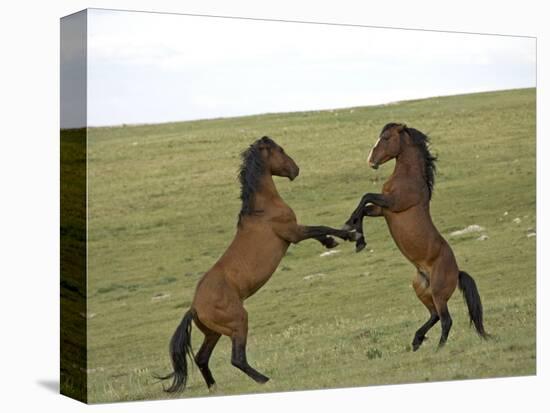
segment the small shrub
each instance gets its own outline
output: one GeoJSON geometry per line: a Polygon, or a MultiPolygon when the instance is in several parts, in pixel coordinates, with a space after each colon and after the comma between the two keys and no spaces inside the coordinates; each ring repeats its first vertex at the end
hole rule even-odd
{"type": "Polygon", "coordinates": [[[367,358],[370,360],[383,357],[382,356],[382,352],[377,348],[370,348],[372,349],[368,349],[366,355],[367,353],[367,358]]]}

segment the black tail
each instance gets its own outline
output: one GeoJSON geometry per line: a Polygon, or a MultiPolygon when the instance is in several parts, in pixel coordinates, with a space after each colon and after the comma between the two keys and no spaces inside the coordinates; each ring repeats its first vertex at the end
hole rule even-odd
{"type": "Polygon", "coordinates": [[[187,382],[188,374],[188,369],[187,356],[194,360],[193,351],[191,345],[191,335],[192,321],[194,316],[194,312],[191,308],[184,316],[171,339],[169,347],[170,356],[173,368],[173,372],[165,376],[156,376],[156,378],[163,380],[172,379],[172,384],[163,390],[172,393],[184,390],[187,382]]]}
{"type": "Polygon", "coordinates": [[[458,284],[468,308],[470,319],[470,323],[473,323],[479,335],[484,338],[488,338],[489,336],[486,332],[483,325],[483,308],[476,284],[473,278],[467,273],[463,271],[459,271],[459,275],[458,284]]]}

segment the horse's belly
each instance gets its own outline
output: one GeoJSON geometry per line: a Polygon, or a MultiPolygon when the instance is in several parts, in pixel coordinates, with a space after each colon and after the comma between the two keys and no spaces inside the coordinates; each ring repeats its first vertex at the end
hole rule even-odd
{"type": "Polygon", "coordinates": [[[229,281],[238,288],[240,294],[243,299],[252,295],[268,281],[277,268],[285,254],[289,244],[276,237],[266,237],[252,242],[245,242],[235,245],[232,251],[228,251],[227,258],[220,263],[224,266],[224,271],[229,281]]]}
{"type": "Polygon", "coordinates": [[[425,218],[418,214],[404,212],[402,213],[385,216],[391,234],[397,246],[405,257],[410,261],[414,263],[423,262],[429,260],[431,253],[431,248],[434,244],[435,237],[437,233],[430,222],[426,222],[425,218]]]}

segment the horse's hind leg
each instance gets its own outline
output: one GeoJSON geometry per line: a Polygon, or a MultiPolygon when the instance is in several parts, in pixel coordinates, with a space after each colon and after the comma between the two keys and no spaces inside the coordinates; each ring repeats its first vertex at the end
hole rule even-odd
{"type": "Polygon", "coordinates": [[[416,351],[421,345],[426,338],[427,332],[438,322],[440,318],[438,314],[434,303],[429,285],[429,282],[426,276],[419,272],[418,272],[413,281],[413,287],[419,299],[426,307],[430,313],[430,317],[426,323],[425,323],[417,330],[413,339],[412,346],[413,351],[416,351]]]}
{"type": "Polygon", "coordinates": [[[200,322],[200,320],[195,320],[197,325],[205,335],[203,343],[195,357],[195,361],[209,389],[216,384],[209,367],[209,360],[213,350],[217,343],[221,335],[218,333],[209,329],[200,322]]]}
{"type": "Polygon", "coordinates": [[[442,326],[441,336],[439,344],[439,348],[443,347],[447,341],[452,325],[452,319],[449,312],[447,303],[453,292],[456,286],[456,279],[453,284],[451,277],[441,277],[441,279],[432,280],[432,297],[439,317],[441,321],[441,328],[442,326]]]}
{"type": "Polygon", "coordinates": [[[269,378],[260,373],[249,365],[246,358],[246,337],[235,335],[237,336],[232,337],[232,354],[231,363],[242,371],[254,380],[259,383],[263,383],[268,382],[269,378]]]}
{"type": "Polygon", "coordinates": [[[248,320],[246,310],[242,308],[243,315],[236,324],[231,338],[232,342],[232,352],[231,361],[232,365],[238,368],[258,383],[263,383],[268,382],[269,378],[258,372],[248,364],[246,354],[246,347],[248,328],[248,320]]]}
{"type": "Polygon", "coordinates": [[[417,350],[426,338],[426,334],[440,319],[439,315],[435,311],[432,313],[430,313],[430,317],[427,322],[420,327],[416,332],[412,343],[412,347],[413,351],[417,350]]]}
{"type": "Polygon", "coordinates": [[[447,341],[452,325],[452,319],[449,312],[447,303],[456,288],[458,281],[458,270],[451,249],[443,249],[440,260],[432,267],[431,280],[432,298],[441,321],[442,332],[439,344],[439,348],[443,347],[447,341]]]}
{"type": "Polygon", "coordinates": [[[434,302],[436,305],[438,315],[441,320],[441,325],[442,329],[441,336],[439,344],[439,348],[443,347],[447,341],[449,333],[451,329],[452,323],[452,319],[449,313],[447,305],[447,300],[436,297],[434,297],[434,302]]]}

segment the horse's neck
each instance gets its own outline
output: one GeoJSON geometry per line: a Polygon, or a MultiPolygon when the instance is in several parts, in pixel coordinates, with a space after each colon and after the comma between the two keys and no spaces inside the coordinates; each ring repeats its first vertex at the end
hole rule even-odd
{"type": "Polygon", "coordinates": [[[412,145],[409,144],[405,145],[401,152],[396,158],[395,169],[394,167],[393,177],[407,176],[410,177],[418,177],[424,180],[425,170],[425,161],[419,150],[412,145]]]}
{"type": "Polygon", "coordinates": [[[272,204],[275,199],[280,199],[280,196],[275,185],[273,178],[268,172],[261,177],[259,187],[254,197],[254,210],[264,210],[268,205],[272,204]]]}

